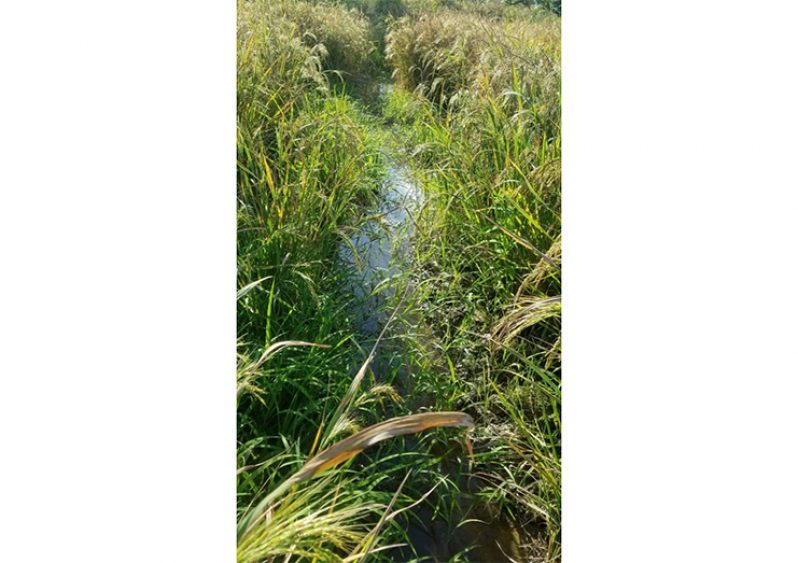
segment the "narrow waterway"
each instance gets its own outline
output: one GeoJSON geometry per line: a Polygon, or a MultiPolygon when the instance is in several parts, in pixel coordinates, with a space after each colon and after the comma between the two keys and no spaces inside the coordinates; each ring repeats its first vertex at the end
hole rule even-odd
{"type": "Polygon", "coordinates": [[[393,161],[389,167],[387,176],[379,191],[377,205],[369,211],[369,220],[365,221],[346,244],[341,244],[338,257],[356,273],[349,279],[349,288],[356,297],[356,305],[352,312],[356,323],[364,337],[371,340],[380,332],[389,315],[383,304],[393,296],[394,288],[385,284],[391,277],[402,273],[413,232],[414,223],[413,216],[423,201],[422,188],[415,182],[406,166],[393,161]]]}
{"type": "MultiPolygon", "coordinates": [[[[404,274],[409,269],[417,213],[424,203],[424,193],[408,167],[397,160],[391,160],[386,178],[380,187],[375,205],[367,212],[368,218],[339,249],[339,259],[352,273],[347,288],[356,298],[351,314],[361,334],[361,344],[365,351],[370,349],[389,320],[392,312],[386,307],[394,296],[395,288],[390,282],[392,278],[404,274]]],[[[466,524],[458,526],[445,522],[422,504],[413,511],[413,523],[407,531],[411,547],[400,550],[397,556],[402,560],[418,556],[427,561],[446,561],[467,550],[466,561],[518,561],[518,534],[509,523],[488,514],[489,510],[475,501],[475,481],[468,479],[460,483],[463,494],[458,500],[455,517],[466,524]]],[[[401,395],[412,394],[412,376],[405,365],[395,365],[395,360],[402,357],[400,344],[383,342],[378,348],[372,369],[379,380],[390,379],[401,395]]],[[[459,459],[444,460],[444,465],[462,463],[459,459]]]]}

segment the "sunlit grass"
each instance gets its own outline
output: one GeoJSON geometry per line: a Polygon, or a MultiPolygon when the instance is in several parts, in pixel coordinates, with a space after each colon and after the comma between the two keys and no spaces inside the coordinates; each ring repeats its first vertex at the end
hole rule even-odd
{"type": "Polygon", "coordinates": [[[544,10],[506,7],[499,2],[346,2],[354,11],[329,2],[245,0],[239,1],[238,67],[238,424],[239,562],[395,560],[410,526],[418,517],[409,507],[418,502],[454,536],[470,514],[466,498],[492,506],[515,523],[529,560],[558,560],[560,527],[560,173],[559,18],[544,10]],[[400,145],[425,191],[425,204],[413,216],[415,234],[409,270],[382,285],[398,285],[391,307],[404,300],[382,347],[396,355],[378,378],[350,315],[352,297],[345,283],[349,274],[335,256],[362,222],[374,219],[367,211],[384,176],[388,145],[400,145]],[[391,137],[366,107],[376,107],[373,86],[380,66],[391,66],[399,85],[387,94],[382,119],[394,128],[391,137]],[[443,424],[470,427],[473,418],[474,457],[467,456],[462,431],[430,428],[443,424]],[[380,60],[383,38],[389,60],[380,60]]]}
{"type": "Polygon", "coordinates": [[[389,33],[387,51],[399,84],[386,102],[386,116],[407,139],[408,151],[425,185],[428,202],[418,219],[414,273],[409,278],[418,315],[436,336],[407,337],[421,371],[416,390],[431,399],[431,407],[476,411],[476,463],[472,471],[487,483],[479,494],[499,506],[524,529],[536,530],[526,537],[528,557],[549,561],[559,559],[560,515],[560,177],[559,18],[539,14],[529,18],[495,18],[473,12],[438,10],[397,20],[389,33]],[[542,537],[537,530],[540,522],[546,527],[542,537]]]}

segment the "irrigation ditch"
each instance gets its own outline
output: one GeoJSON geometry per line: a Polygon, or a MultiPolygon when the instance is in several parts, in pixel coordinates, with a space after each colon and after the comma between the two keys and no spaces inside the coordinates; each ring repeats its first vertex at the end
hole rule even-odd
{"type": "MultiPolygon", "coordinates": [[[[337,259],[352,273],[347,282],[347,288],[355,298],[350,314],[359,332],[361,346],[364,350],[376,349],[370,368],[377,382],[392,384],[414,412],[431,402],[414,393],[414,372],[401,360],[405,356],[402,327],[412,326],[417,330],[422,330],[412,312],[402,311],[403,296],[398,295],[393,281],[409,274],[418,214],[425,201],[425,193],[422,182],[411,166],[395,148],[400,143],[392,143],[384,148],[388,171],[377,192],[376,202],[367,210],[367,218],[350,237],[341,241],[337,259]]],[[[395,552],[396,560],[410,560],[419,557],[423,560],[451,561],[467,554],[468,560],[498,562],[522,560],[520,531],[494,507],[479,499],[477,494],[486,484],[463,467],[463,459],[451,453],[441,458],[441,471],[449,478],[456,479],[462,492],[452,513],[455,521],[446,521],[423,503],[414,507],[407,532],[409,543],[395,552]]],[[[390,129],[385,134],[396,137],[401,134],[401,130],[390,129]]],[[[418,440],[414,436],[405,437],[409,445],[418,440]]],[[[408,283],[406,292],[412,291],[412,284],[408,283]]],[[[383,86],[380,90],[384,93],[389,87],[383,86]]]]}
{"type": "Polygon", "coordinates": [[[441,6],[407,0],[373,3],[361,1],[241,0],[238,24],[238,345],[238,558],[241,563],[284,561],[520,561],[558,563],[560,556],[560,220],[559,17],[542,9],[464,0],[441,6]]]}

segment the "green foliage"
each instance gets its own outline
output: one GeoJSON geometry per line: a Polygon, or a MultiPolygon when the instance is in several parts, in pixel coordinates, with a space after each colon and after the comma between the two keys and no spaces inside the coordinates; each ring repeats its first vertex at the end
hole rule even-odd
{"type": "Polygon", "coordinates": [[[512,523],[524,546],[520,558],[551,561],[559,559],[560,479],[560,72],[559,19],[546,10],[492,2],[403,0],[327,2],[240,0],[238,26],[238,466],[239,517],[243,523],[257,513],[257,524],[239,537],[240,562],[314,560],[413,559],[412,551],[397,552],[386,548],[405,539],[419,513],[401,510],[412,503],[447,526],[451,548],[458,547],[458,524],[486,511],[512,523]],[[392,331],[387,363],[392,366],[378,382],[357,342],[359,337],[349,317],[352,297],[344,282],[349,274],[336,257],[341,244],[363,221],[385,171],[386,133],[353,94],[372,96],[384,43],[398,86],[387,90],[382,118],[393,126],[424,189],[427,202],[414,217],[415,233],[409,273],[392,280],[405,301],[396,322],[406,327],[392,331]],[[475,418],[474,459],[465,463],[462,443],[443,431],[395,439],[304,482],[290,482],[311,456],[367,425],[421,409],[465,411],[475,418]],[[400,369],[413,376],[400,382],[400,369]]]}
{"type": "MultiPolygon", "coordinates": [[[[238,35],[238,271],[239,295],[238,306],[239,366],[238,370],[239,512],[245,514],[249,505],[282,482],[314,446],[314,435],[347,389],[358,353],[346,312],[348,300],[341,290],[342,272],[333,268],[336,250],[345,230],[360,221],[360,205],[372,198],[382,170],[379,145],[368,119],[353,101],[333,93],[327,68],[359,73],[368,50],[363,21],[343,8],[286,2],[241,2],[238,35]],[[285,340],[306,342],[321,346],[278,346],[285,340]]],[[[353,548],[380,516],[378,500],[386,495],[363,483],[359,493],[337,473],[331,473],[332,489],[316,483],[291,498],[239,545],[239,560],[244,562],[303,556],[321,561],[338,560],[342,550],[353,548]],[[331,494],[338,486],[347,489],[340,495],[331,494]],[[329,508],[322,518],[317,512],[329,508]]]]}
{"type": "Polygon", "coordinates": [[[561,15],[561,0],[505,0],[507,4],[512,5],[535,6],[540,6],[558,15],[561,15]]]}
{"type": "Polygon", "coordinates": [[[537,13],[526,19],[493,19],[473,13],[442,10],[397,21],[389,33],[387,53],[401,88],[394,89],[385,106],[386,118],[400,126],[426,189],[428,201],[418,219],[414,276],[405,282],[414,288],[416,315],[434,335],[409,340],[421,369],[415,392],[432,398],[434,407],[477,412],[475,448],[484,450],[474,469],[487,480],[481,494],[500,504],[526,532],[527,556],[556,561],[559,555],[560,453],[560,114],[559,19],[537,13]]]}

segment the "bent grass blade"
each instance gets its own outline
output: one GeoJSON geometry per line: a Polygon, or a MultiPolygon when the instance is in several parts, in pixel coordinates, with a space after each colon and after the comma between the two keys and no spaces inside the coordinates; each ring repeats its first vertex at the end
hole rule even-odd
{"type": "Polygon", "coordinates": [[[293,485],[312,478],[327,470],[337,466],[369,447],[387,439],[403,435],[415,433],[438,427],[463,427],[470,431],[474,428],[474,422],[470,415],[462,412],[432,412],[396,417],[368,427],[334,444],[312,458],[298,471],[269,494],[252,510],[241,519],[238,528],[239,539],[245,536],[257,523],[271,505],[293,485]]]}

